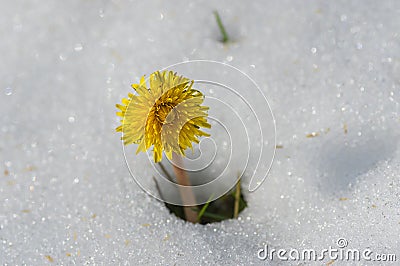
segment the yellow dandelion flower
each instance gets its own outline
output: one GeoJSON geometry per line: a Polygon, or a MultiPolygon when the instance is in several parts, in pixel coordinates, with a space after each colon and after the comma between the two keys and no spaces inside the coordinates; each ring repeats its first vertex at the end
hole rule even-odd
{"type": "Polygon", "coordinates": [[[122,105],[118,104],[116,106],[120,111],[116,114],[122,118],[120,126],[115,131],[123,133],[122,139],[125,145],[134,143],[139,144],[136,153],[145,151],[154,146],[153,152],[154,162],[161,162],[163,150],[171,160],[173,153],[184,155],[184,151],[188,148],[192,148],[192,142],[199,143],[198,137],[210,135],[200,130],[201,127],[206,128],[211,127],[207,120],[207,113],[208,107],[200,105],[204,102],[204,95],[199,91],[192,88],[194,82],[184,77],[179,76],[171,71],[155,72],[150,74],[150,86],[147,87],[144,76],[140,79],[140,84],[133,84],[132,87],[136,91],[137,95],[129,93],[127,98],[122,99],[122,105]]]}

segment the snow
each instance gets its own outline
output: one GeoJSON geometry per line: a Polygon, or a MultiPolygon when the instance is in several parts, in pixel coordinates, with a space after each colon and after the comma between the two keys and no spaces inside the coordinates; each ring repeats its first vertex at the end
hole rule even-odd
{"type": "MultiPolygon", "coordinates": [[[[204,1],[73,1],[2,1],[0,5],[3,14],[0,18],[1,50],[0,79],[0,263],[9,265],[78,264],[222,265],[287,264],[276,259],[263,261],[257,258],[257,251],[265,245],[274,248],[321,249],[334,246],[339,238],[346,238],[349,248],[370,249],[378,253],[395,253],[400,260],[400,205],[399,94],[400,46],[398,29],[400,8],[398,1],[311,1],[307,2],[285,1],[218,2],[204,1]],[[127,168],[119,136],[114,130],[118,123],[115,105],[130,92],[130,84],[138,81],[141,76],[177,63],[197,59],[207,59],[231,64],[251,77],[268,100],[276,122],[277,149],[271,170],[261,187],[254,192],[245,192],[249,207],[237,219],[204,226],[185,223],[169,213],[164,204],[144,192],[135,182],[127,168]],[[227,45],[218,42],[220,36],[213,14],[216,9],[234,42],[227,45]]],[[[151,181],[152,167],[145,167],[146,156],[128,155],[130,169],[143,169],[139,176],[151,181]]],[[[253,89],[246,91],[245,80],[237,88],[257,108],[266,107],[253,89]]],[[[251,123],[244,128],[257,135],[259,127],[251,123]]],[[[234,103],[237,99],[231,95],[221,99],[234,103]]],[[[269,167],[269,160],[260,165],[264,173],[269,167]]],[[[237,105],[238,114],[246,114],[247,109],[237,105]]],[[[206,68],[195,73],[209,77],[206,68]]],[[[256,167],[255,160],[249,160],[249,170],[256,167]]],[[[346,261],[336,261],[333,265],[348,265],[346,261]]],[[[251,143],[257,147],[258,138],[250,138],[251,143]]],[[[264,150],[269,154],[270,140],[264,150]]],[[[295,266],[303,261],[291,261],[295,266]]]]}

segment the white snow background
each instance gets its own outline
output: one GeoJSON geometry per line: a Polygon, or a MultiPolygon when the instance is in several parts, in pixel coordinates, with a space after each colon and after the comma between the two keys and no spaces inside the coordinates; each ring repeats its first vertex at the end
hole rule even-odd
{"type": "MultiPolygon", "coordinates": [[[[17,1],[0,1],[0,122],[0,264],[9,265],[83,264],[126,265],[189,265],[308,264],[313,262],[260,261],[256,252],[266,244],[273,248],[321,249],[335,246],[339,237],[347,239],[349,248],[370,249],[378,253],[395,253],[400,261],[400,153],[399,149],[400,23],[400,2],[394,1],[100,1],[89,0],[53,1],[17,1]],[[189,224],[170,214],[163,204],[142,191],[129,174],[115,128],[118,124],[115,105],[131,91],[130,84],[138,82],[139,77],[178,62],[195,59],[209,59],[228,63],[242,70],[254,79],[268,98],[276,119],[278,148],[272,169],[266,181],[257,192],[247,194],[248,208],[240,214],[240,218],[204,226],[189,224]],[[225,46],[218,41],[221,37],[213,15],[217,9],[233,42],[225,46]],[[315,137],[306,137],[314,132],[315,137]]],[[[333,261],[326,257],[320,264],[344,265],[361,263],[333,261]]]]}

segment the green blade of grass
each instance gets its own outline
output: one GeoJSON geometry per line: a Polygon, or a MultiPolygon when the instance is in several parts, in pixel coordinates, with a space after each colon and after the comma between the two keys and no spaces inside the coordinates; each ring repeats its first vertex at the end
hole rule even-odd
{"type": "Polygon", "coordinates": [[[204,212],[203,215],[205,217],[211,218],[219,221],[225,220],[227,219],[231,219],[228,217],[212,213],[204,212]]]}
{"type": "Polygon", "coordinates": [[[223,38],[222,39],[221,41],[224,43],[227,43],[229,41],[229,37],[227,33],[220,17],[218,11],[214,11],[215,18],[221,33],[223,38]]]}
{"type": "Polygon", "coordinates": [[[241,192],[241,180],[239,176],[238,182],[237,180],[235,195],[234,208],[234,213],[233,218],[237,218],[238,217],[239,209],[239,204],[241,192]]]}
{"type": "Polygon", "coordinates": [[[214,195],[211,195],[204,206],[202,208],[198,214],[197,221],[199,222],[204,214],[206,210],[211,202],[212,201],[210,201],[213,196],[214,195]]]}
{"type": "Polygon", "coordinates": [[[164,166],[160,161],[159,165],[162,171],[165,175],[169,181],[174,182],[173,179],[164,166]]]}

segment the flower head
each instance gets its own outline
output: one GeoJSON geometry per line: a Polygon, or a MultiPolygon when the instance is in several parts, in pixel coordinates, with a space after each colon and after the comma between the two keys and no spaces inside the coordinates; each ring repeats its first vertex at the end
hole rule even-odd
{"type": "Polygon", "coordinates": [[[144,76],[140,79],[140,84],[133,84],[132,86],[138,94],[136,95],[129,93],[127,98],[122,99],[122,105],[118,104],[116,106],[120,111],[116,114],[122,118],[120,126],[115,130],[123,133],[122,139],[125,145],[134,143],[139,144],[136,153],[142,151],[144,152],[152,146],[154,146],[153,153],[154,161],[159,162],[162,158],[162,153],[164,150],[168,158],[172,159],[172,153],[184,155],[184,151],[188,148],[192,148],[192,142],[199,143],[198,137],[210,135],[200,130],[200,127],[209,128],[211,127],[207,120],[207,113],[208,107],[202,106],[204,98],[203,94],[199,91],[192,88],[194,82],[184,77],[179,76],[171,71],[165,71],[161,72],[157,71],[150,75],[150,85],[148,89],[144,76]]]}

